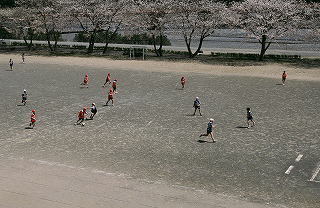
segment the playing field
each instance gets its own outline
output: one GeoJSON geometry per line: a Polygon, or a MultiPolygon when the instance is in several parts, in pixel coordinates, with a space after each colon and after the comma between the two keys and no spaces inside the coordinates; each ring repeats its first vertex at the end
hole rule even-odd
{"type": "MultiPolygon", "coordinates": [[[[8,65],[7,55],[0,56],[0,107],[2,111],[0,133],[0,158],[21,158],[57,162],[63,164],[125,174],[138,179],[187,187],[234,196],[251,201],[284,205],[288,207],[301,207],[314,208],[320,206],[320,142],[320,81],[290,80],[290,74],[285,86],[279,85],[282,80],[255,76],[236,76],[210,73],[154,70],[152,65],[148,65],[141,69],[130,70],[130,64],[117,68],[115,64],[109,65],[107,58],[104,65],[80,66],[79,64],[49,63],[38,62],[36,57],[27,57],[27,64],[20,64],[16,61],[14,71],[7,71],[8,65]],[[93,121],[87,121],[85,126],[73,126],[77,119],[77,112],[85,106],[90,106],[94,101],[99,111],[93,121]],[[112,79],[118,79],[118,94],[115,95],[115,106],[104,106],[108,88],[101,88],[109,71],[112,79]],[[206,126],[209,118],[214,118],[216,123],[215,135],[216,143],[210,143],[210,137],[201,137],[209,142],[199,142],[199,135],[206,132],[206,126]],[[254,128],[246,129],[246,107],[251,107],[256,123],[254,128]],[[203,116],[193,116],[193,100],[197,95],[202,103],[201,109],[203,116]],[[32,109],[36,109],[38,120],[35,129],[25,129],[28,125],[32,109]],[[26,106],[19,106],[23,89],[28,89],[28,102],[26,106]],[[80,88],[80,83],[87,71],[90,79],[89,88],[80,88]],[[179,83],[181,76],[185,76],[187,80],[186,88],[181,91],[179,83]]],[[[299,73],[303,74],[305,69],[301,68],[299,73]]],[[[281,77],[282,69],[278,70],[281,77]]]]}

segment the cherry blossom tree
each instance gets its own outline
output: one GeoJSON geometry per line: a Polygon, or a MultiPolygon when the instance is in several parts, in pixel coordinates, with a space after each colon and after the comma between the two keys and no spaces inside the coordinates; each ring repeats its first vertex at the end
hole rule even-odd
{"type": "Polygon", "coordinates": [[[89,42],[88,53],[94,52],[93,51],[96,33],[100,30],[102,29],[102,25],[103,21],[102,21],[101,17],[103,14],[103,0],[72,0],[68,2],[67,3],[66,8],[69,9],[69,13],[72,18],[74,18],[82,29],[85,32],[90,36],[89,42]]]}
{"type": "Polygon", "coordinates": [[[18,0],[17,3],[24,11],[31,11],[36,19],[37,23],[35,26],[37,26],[37,30],[45,34],[48,45],[50,51],[55,51],[59,37],[60,37],[60,33],[64,26],[64,20],[63,16],[61,12],[62,6],[58,0],[18,0]],[[51,44],[51,40],[54,40],[54,45],[51,44]]]}
{"type": "Polygon", "coordinates": [[[17,7],[15,8],[14,8],[9,18],[9,22],[8,26],[9,30],[17,36],[22,36],[23,39],[29,51],[31,49],[33,45],[33,39],[35,35],[35,34],[38,30],[40,23],[38,20],[35,10],[33,8],[17,7]]]}
{"type": "Polygon", "coordinates": [[[294,0],[246,0],[240,3],[236,3],[231,7],[235,13],[234,15],[238,15],[236,19],[235,26],[244,30],[249,33],[249,35],[257,39],[261,45],[261,49],[259,59],[261,61],[267,50],[273,41],[277,38],[285,36],[291,33],[297,29],[300,21],[304,21],[301,12],[301,4],[294,0]]]}
{"type": "Polygon", "coordinates": [[[118,15],[123,8],[125,4],[124,0],[72,0],[67,3],[66,8],[67,6],[70,16],[70,17],[74,18],[81,28],[85,32],[89,35],[89,42],[88,53],[92,53],[94,47],[95,39],[97,32],[106,31],[106,45],[104,51],[105,53],[110,37],[110,31],[114,31],[111,33],[115,33],[118,30],[121,23],[121,20],[118,15]]]}
{"type": "Polygon", "coordinates": [[[315,41],[319,41],[320,39],[320,3],[304,3],[303,12],[304,17],[304,21],[301,22],[301,27],[308,30],[309,32],[308,39],[314,40],[315,41]]]}
{"type": "Polygon", "coordinates": [[[8,8],[0,8],[0,28],[5,29],[7,31],[9,31],[10,30],[8,26],[10,25],[10,17],[12,17],[12,14],[13,10],[8,8]]]}
{"type": "Polygon", "coordinates": [[[172,19],[173,16],[171,8],[174,2],[173,0],[140,0],[135,2],[129,13],[133,14],[133,21],[131,20],[129,24],[134,27],[136,31],[145,33],[146,32],[152,36],[153,42],[154,50],[157,56],[162,56],[163,52],[162,50],[163,44],[163,38],[167,29],[169,28],[169,23],[172,19]],[[157,36],[159,39],[159,48],[157,48],[157,42],[156,44],[157,36]]]}
{"type": "Polygon", "coordinates": [[[127,11],[127,8],[130,4],[131,6],[130,1],[120,0],[109,0],[104,2],[105,6],[105,11],[103,15],[104,20],[103,29],[105,32],[105,46],[103,51],[104,55],[107,51],[108,45],[109,44],[111,40],[113,40],[118,31],[122,25],[127,11]]]}
{"type": "Polygon", "coordinates": [[[217,1],[211,0],[177,0],[172,10],[175,14],[173,23],[171,26],[172,29],[180,34],[182,34],[187,47],[188,53],[190,57],[195,57],[201,50],[204,39],[212,35],[216,29],[224,27],[228,22],[228,10],[225,4],[217,1]],[[198,41],[198,46],[195,52],[192,52],[191,45],[196,38],[198,41]]]}

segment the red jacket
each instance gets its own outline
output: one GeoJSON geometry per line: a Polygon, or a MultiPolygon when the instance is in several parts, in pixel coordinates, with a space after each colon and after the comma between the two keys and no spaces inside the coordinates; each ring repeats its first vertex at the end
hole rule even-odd
{"type": "Polygon", "coordinates": [[[78,115],[79,120],[80,119],[85,118],[85,116],[86,112],[83,110],[81,110],[78,115]]]}
{"type": "Polygon", "coordinates": [[[36,116],[33,112],[31,115],[31,121],[32,123],[36,122],[36,116]]]}

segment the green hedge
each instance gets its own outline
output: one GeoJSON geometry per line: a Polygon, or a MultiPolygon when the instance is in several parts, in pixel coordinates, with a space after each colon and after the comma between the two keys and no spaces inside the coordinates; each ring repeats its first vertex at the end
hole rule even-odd
{"type": "MultiPolygon", "coordinates": [[[[235,53],[219,53],[211,52],[211,56],[215,57],[228,58],[235,58],[246,59],[250,59],[254,60],[259,58],[259,54],[253,54],[235,53]]],[[[264,58],[269,59],[301,59],[301,56],[299,55],[273,55],[269,54],[271,55],[265,55],[264,58]]]]}

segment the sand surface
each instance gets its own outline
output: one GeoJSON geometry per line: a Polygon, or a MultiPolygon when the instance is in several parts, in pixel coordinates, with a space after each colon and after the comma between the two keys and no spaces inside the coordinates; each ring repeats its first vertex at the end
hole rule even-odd
{"type": "MultiPolygon", "coordinates": [[[[115,68],[123,70],[136,70],[140,71],[143,70],[151,72],[173,72],[177,73],[186,72],[192,72],[228,76],[226,75],[235,76],[244,76],[270,78],[281,78],[281,73],[286,70],[288,74],[288,79],[295,80],[316,81],[320,81],[320,67],[310,69],[290,67],[278,64],[271,64],[260,66],[234,66],[212,65],[193,62],[176,62],[139,60],[114,60],[103,58],[98,58],[92,57],[88,58],[76,57],[57,57],[35,56],[26,57],[28,63],[51,64],[55,64],[69,66],[76,66],[74,65],[109,69],[113,69],[115,68]]],[[[21,57],[14,55],[1,54],[2,61],[13,58],[17,63],[21,61],[21,57]]]]}
{"type": "Polygon", "coordinates": [[[234,67],[187,63],[147,61],[123,61],[93,58],[26,56],[26,64],[20,64],[20,57],[16,55],[0,54],[0,109],[4,109],[0,121],[0,164],[1,170],[0,207],[31,207],[42,206],[44,201],[48,202],[45,207],[107,207],[146,207],[267,207],[314,208],[320,203],[320,175],[315,175],[319,166],[320,109],[319,69],[291,68],[275,65],[247,67],[234,67]],[[102,88],[107,72],[111,72],[112,79],[118,79],[118,92],[114,106],[105,106],[107,88],[102,88]],[[85,127],[73,126],[78,111],[96,102],[98,113],[93,121],[86,121],[85,127]],[[209,118],[215,118],[217,126],[215,130],[216,143],[211,143],[209,138],[199,138],[200,134],[205,132],[209,118]],[[246,130],[246,114],[245,109],[251,106],[257,126],[246,130]],[[203,116],[193,116],[192,102],[197,95],[201,99],[203,116]],[[34,130],[26,129],[32,109],[36,109],[38,120],[34,130]],[[20,106],[22,89],[28,89],[28,102],[26,106],[20,106]],[[90,76],[89,88],[79,88],[86,72],[90,76]],[[289,76],[285,86],[280,85],[282,70],[288,71],[289,76]],[[187,87],[182,91],[179,83],[181,76],[187,76],[187,87]],[[9,56],[15,60],[14,71],[7,71],[9,56]],[[295,165],[289,175],[284,174],[290,165],[295,165]],[[299,153],[303,155],[301,162],[294,162],[299,153]],[[135,191],[124,191],[127,184],[135,191]],[[103,183],[98,186],[101,181],[110,181],[110,187],[103,183]]]}
{"type": "Polygon", "coordinates": [[[220,194],[213,194],[199,190],[192,190],[185,187],[177,187],[145,181],[140,181],[128,178],[123,175],[119,175],[102,171],[74,167],[52,162],[32,160],[26,160],[22,158],[11,158],[4,160],[0,158],[0,208],[11,208],[15,207],[24,208],[85,208],[96,208],[100,207],[121,208],[125,207],[132,208],[142,208],[146,207],[159,208],[193,208],[197,207],[206,208],[277,208],[277,206],[265,205],[238,200],[236,198],[220,194]]]}

